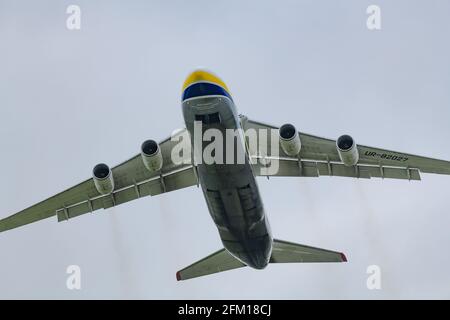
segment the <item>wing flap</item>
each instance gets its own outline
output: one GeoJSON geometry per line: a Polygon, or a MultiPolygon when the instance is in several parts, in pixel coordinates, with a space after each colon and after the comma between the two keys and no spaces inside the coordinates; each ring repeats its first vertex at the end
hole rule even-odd
{"type": "Polygon", "coordinates": [[[370,164],[380,164],[391,166],[406,166],[420,169],[421,172],[439,174],[450,174],[450,162],[445,160],[441,160],[394,151],[360,145],[358,145],[358,149],[360,156],[360,161],[370,164]]]}
{"type": "MultiPolygon", "coordinates": [[[[419,170],[410,168],[394,167],[370,165],[358,165],[350,167],[346,166],[341,163],[307,160],[301,160],[293,158],[282,158],[278,159],[274,159],[279,161],[279,170],[265,170],[265,168],[259,161],[255,161],[254,167],[256,176],[299,176],[308,177],[331,176],[345,177],[362,178],[368,179],[373,178],[389,178],[396,179],[421,180],[419,170]]],[[[251,157],[255,158],[259,157],[251,157]]]]}
{"type": "Polygon", "coordinates": [[[83,214],[95,211],[102,208],[105,209],[115,206],[143,197],[151,195],[152,196],[188,187],[196,184],[197,180],[193,167],[190,165],[181,169],[167,173],[159,177],[155,177],[143,182],[134,184],[115,191],[108,195],[99,196],[76,203],[70,206],[60,208],[56,210],[58,222],[65,221],[83,214]]]}

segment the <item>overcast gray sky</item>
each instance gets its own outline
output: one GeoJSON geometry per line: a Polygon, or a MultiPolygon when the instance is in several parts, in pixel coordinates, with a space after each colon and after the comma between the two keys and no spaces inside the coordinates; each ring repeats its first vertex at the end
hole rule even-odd
{"type": "MultiPolygon", "coordinates": [[[[197,66],[207,67],[221,76],[228,85],[240,112],[254,119],[276,125],[293,122],[300,131],[332,138],[349,132],[358,143],[450,160],[450,48],[448,39],[450,31],[450,2],[445,0],[427,1],[197,1],[0,1],[0,167],[2,171],[0,217],[7,216],[88,178],[95,163],[105,162],[113,166],[139,152],[140,144],[147,139],[162,139],[183,125],[180,102],[181,86],[186,75],[197,66]],[[382,30],[370,32],[366,27],[366,7],[374,3],[381,7],[382,30]],[[66,7],[72,3],[82,7],[81,31],[70,31],[66,27],[66,7]]],[[[276,178],[258,181],[275,238],[346,252],[348,264],[296,264],[270,265],[264,270],[241,269],[178,283],[174,272],[222,247],[219,236],[209,214],[201,191],[195,187],[151,198],[146,198],[59,224],[54,218],[0,234],[0,298],[269,298],[273,299],[332,298],[450,298],[450,277],[449,273],[450,177],[423,174],[421,182],[335,178],[276,178]],[[66,289],[67,265],[80,265],[82,273],[82,290],[73,291],[66,289]],[[366,289],[367,266],[379,265],[382,272],[382,290],[366,289]]]]}

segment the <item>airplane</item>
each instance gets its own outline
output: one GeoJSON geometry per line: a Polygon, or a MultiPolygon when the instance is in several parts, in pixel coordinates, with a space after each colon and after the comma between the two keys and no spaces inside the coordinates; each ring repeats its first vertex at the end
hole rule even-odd
{"type": "MultiPolygon", "coordinates": [[[[334,140],[299,132],[294,125],[287,123],[280,126],[274,126],[250,119],[238,112],[230,91],[221,78],[208,70],[197,69],[188,75],[182,87],[182,111],[186,127],[177,133],[188,138],[183,146],[190,150],[183,152],[183,161],[174,161],[173,151],[179,140],[168,138],[159,142],[148,140],[142,143],[140,152],[128,160],[112,168],[102,162],[93,168],[92,177],[66,190],[0,221],[1,232],[54,216],[61,222],[102,208],[106,209],[149,195],[153,196],[192,186],[201,187],[210,214],[217,227],[223,246],[220,250],[176,272],[176,280],[185,280],[247,266],[256,269],[263,269],[270,263],[301,263],[346,262],[347,258],[343,253],[284,241],[273,238],[256,180],[257,176],[306,177],[335,176],[339,177],[420,180],[420,173],[450,174],[450,162],[367,146],[357,145],[351,136],[343,135],[334,140]],[[195,157],[195,124],[200,124],[203,132],[209,129],[215,129],[226,135],[226,130],[270,130],[276,133],[277,146],[266,146],[263,153],[249,145],[246,138],[237,139],[235,150],[240,151],[244,156],[240,163],[209,163],[197,161],[195,157]],[[273,161],[277,161],[277,170],[266,170],[273,161]]],[[[206,141],[200,141],[200,154],[207,146],[206,141]]]]}

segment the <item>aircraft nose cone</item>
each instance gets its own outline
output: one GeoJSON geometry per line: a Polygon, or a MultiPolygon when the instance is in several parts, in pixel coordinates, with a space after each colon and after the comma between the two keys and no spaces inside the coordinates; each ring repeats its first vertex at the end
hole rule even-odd
{"type": "Polygon", "coordinates": [[[191,98],[209,96],[214,96],[218,95],[227,97],[232,101],[231,95],[228,88],[224,82],[217,76],[211,72],[204,70],[198,69],[191,73],[186,79],[183,85],[182,96],[182,101],[184,101],[191,98]]]}
{"type": "Polygon", "coordinates": [[[197,69],[190,73],[186,79],[183,85],[183,90],[184,90],[191,85],[198,82],[207,82],[215,84],[220,86],[229,92],[228,88],[222,79],[218,76],[212,72],[204,69],[197,69]]]}

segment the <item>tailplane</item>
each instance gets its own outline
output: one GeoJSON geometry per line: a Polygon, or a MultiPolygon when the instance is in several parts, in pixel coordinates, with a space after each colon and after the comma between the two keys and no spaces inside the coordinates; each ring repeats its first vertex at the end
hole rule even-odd
{"type": "MultiPolygon", "coordinates": [[[[275,239],[273,241],[272,254],[270,259],[270,263],[313,263],[336,262],[347,262],[346,256],[342,253],[333,251],[275,239]]],[[[225,271],[243,267],[247,265],[233,257],[226,249],[222,249],[198,261],[187,267],[177,272],[176,276],[178,281],[185,280],[225,271]]]]}
{"type": "Polygon", "coordinates": [[[284,241],[280,240],[274,239],[273,244],[272,255],[269,263],[313,263],[336,262],[347,262],[346,256],[342,253],[324,249],[284,241]]]}
{"type": "Polygon", "coordinates": [[[178,281],[185,280],[202,276],[225,271],[247,266],[235,258],[225,249],[222,249],[214,253],[201,260],[200,260],[181,270],[176,273],[176,277],[178,281]]]}

